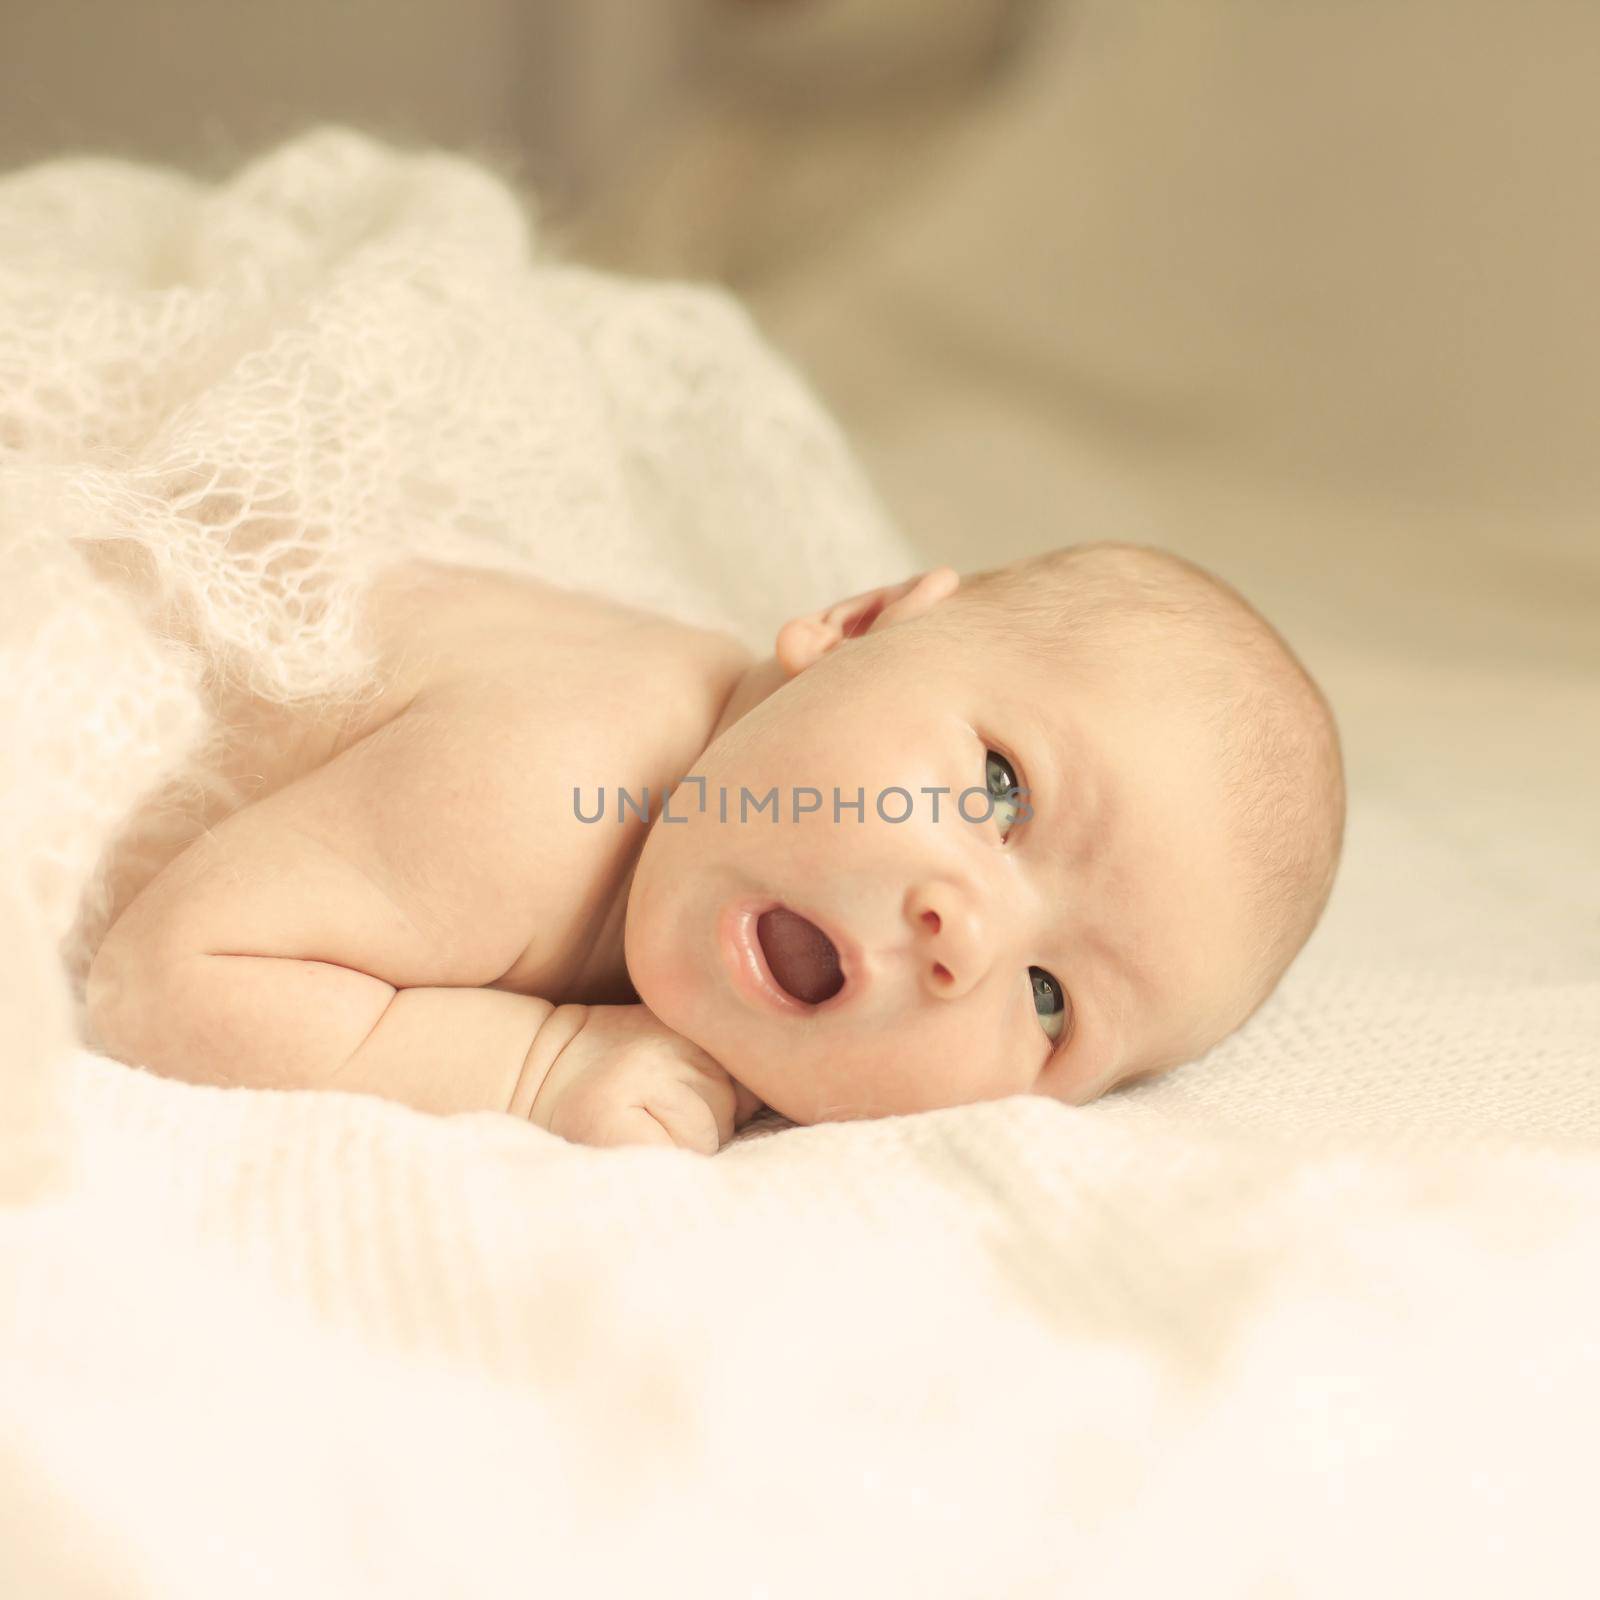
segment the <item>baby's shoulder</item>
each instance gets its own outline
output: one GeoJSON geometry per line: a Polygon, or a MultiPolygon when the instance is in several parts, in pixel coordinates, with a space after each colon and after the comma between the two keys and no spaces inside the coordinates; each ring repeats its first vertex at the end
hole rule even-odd
{"type": "Polygon", "coordinates": [[[366,597],[364,619],[375,660],[375,676],[384,693],[398,703],[442,682],[476,674],[490,680],[506,657],[523,657],[536,649],[541,626],[553,608],[553,592],[538,582],[501,573],[412,561],[392,568],[375,579],[366,597]]]}
{"type": "Polygon", "coordinates": [[[574,723],[586,727],[605,744],[651,742],[651,731],[703,714],[700,702],[726,685],[750,660],[748,651],[733,637],[519,574],[411,562],[385,576],[371,591],[368,614],[377,654],[377,678],[389,705],[408,705],[424,696],[462,708],[486,701],[516,708],[552,738],[570,734],[574,723]]]}

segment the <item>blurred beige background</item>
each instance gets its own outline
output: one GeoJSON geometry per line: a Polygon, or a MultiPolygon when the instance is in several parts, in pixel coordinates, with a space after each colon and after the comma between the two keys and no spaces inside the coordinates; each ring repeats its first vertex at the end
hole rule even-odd
{"type": "Polygon", "coordinates": [[[1409,659],[1594,674],[1600,658],[1600,317],[1600,214],[1592,193],[1600,138],[1600,9],[1559,0],[1392,0],[1384,6],[1212,0],[301,0],[249,10],[200,0],[4,0],[0,148],[6,166],[78,149],[176,162],[213,175],[313,120],[340,119],[406,142],[435,142],[478,153],[537,195],[559,247],[621,270],[719,279],[736,290],[837,411],[887,502],[929,557],[969,568],[1075,538],[1134,537],[1173,546],[1233,577],[1328,672],[1359,646],[1409,659]]]}

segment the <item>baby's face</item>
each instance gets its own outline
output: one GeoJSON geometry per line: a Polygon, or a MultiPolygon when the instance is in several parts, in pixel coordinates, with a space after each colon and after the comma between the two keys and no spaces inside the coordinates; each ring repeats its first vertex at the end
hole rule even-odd
{"type": "Polygon", "coordinates": [[[695,768],[705,787],[686,783],[648,835],[629,898],[625,955],[639,998],[781,1114],[799,1123],[914,1112],[1034,1091],[1079,1104],[1136,1074],[1194,1058],[1232,1029],[1243,1014],[1244,915],[1228,858],[1220,788],[1201,734],[1173,708],[1131,702],[1103,672],[1064,680],[1059,662],[919,617],[849,640],[800,671],[715,739],[695,768]],[[988,799],[1017,786],[1014,803],[988,799]]]}

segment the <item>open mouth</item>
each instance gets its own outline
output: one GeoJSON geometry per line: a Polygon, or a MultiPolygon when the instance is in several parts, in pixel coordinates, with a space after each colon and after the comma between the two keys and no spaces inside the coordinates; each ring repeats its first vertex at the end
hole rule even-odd
{"type": "MultiPolygon", "coordinates": [[[[841,943],[806,916],[772,899],[741,898],[726,904],[717,922],[717,938],[722,963],[742,999],[766,1011],[797,1018],[826,1014],[851,1002],[863,985],[865,969],[860,951],[848,942],[841,943]]],[[[846,942],[850,935],[840,932],[837,936],[846,942]]]]}
{"type": "Polygon", "coordinates": [[[773,979],[784,992],[805,1005],[818,1005],[836,995],[845,984],[838,950],[825,933],[808,919],[782,906],[776,906],[760,915],[756,923],[756,935],[773,979]]]}

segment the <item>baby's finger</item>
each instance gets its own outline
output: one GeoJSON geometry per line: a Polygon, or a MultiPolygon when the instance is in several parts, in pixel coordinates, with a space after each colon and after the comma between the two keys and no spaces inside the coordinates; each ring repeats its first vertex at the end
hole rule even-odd
{"type": "Polygon", "coordinates": [[[707,1103],[719,1137],[719,1146],[732,1138],[736,1130],[738,1101],[737,1090],[731,1078],[719,1066],[711,1070],[696,1070],[689,1089],[707,1103]]]}
{"type": "Polygon", "coordinates": [[[654,1114],[671,1133],[674,1142],[680,1147],[708,1155],[715,1155],[722,1143],[718,1120],[703,1094],[696,1087],[678,1082],[667,1082],[653,1088],[643,1101],[642,1109],[654,1114]]]}
{"type": "Polygon", "coordinates": [[[580,1142],[596,1147],[615,1147],[635,1145],[676,1146],[680,1143],[670,1128],[642,1105],[614,1106],[601,1118],[597,1119],[580,1142]]]}

